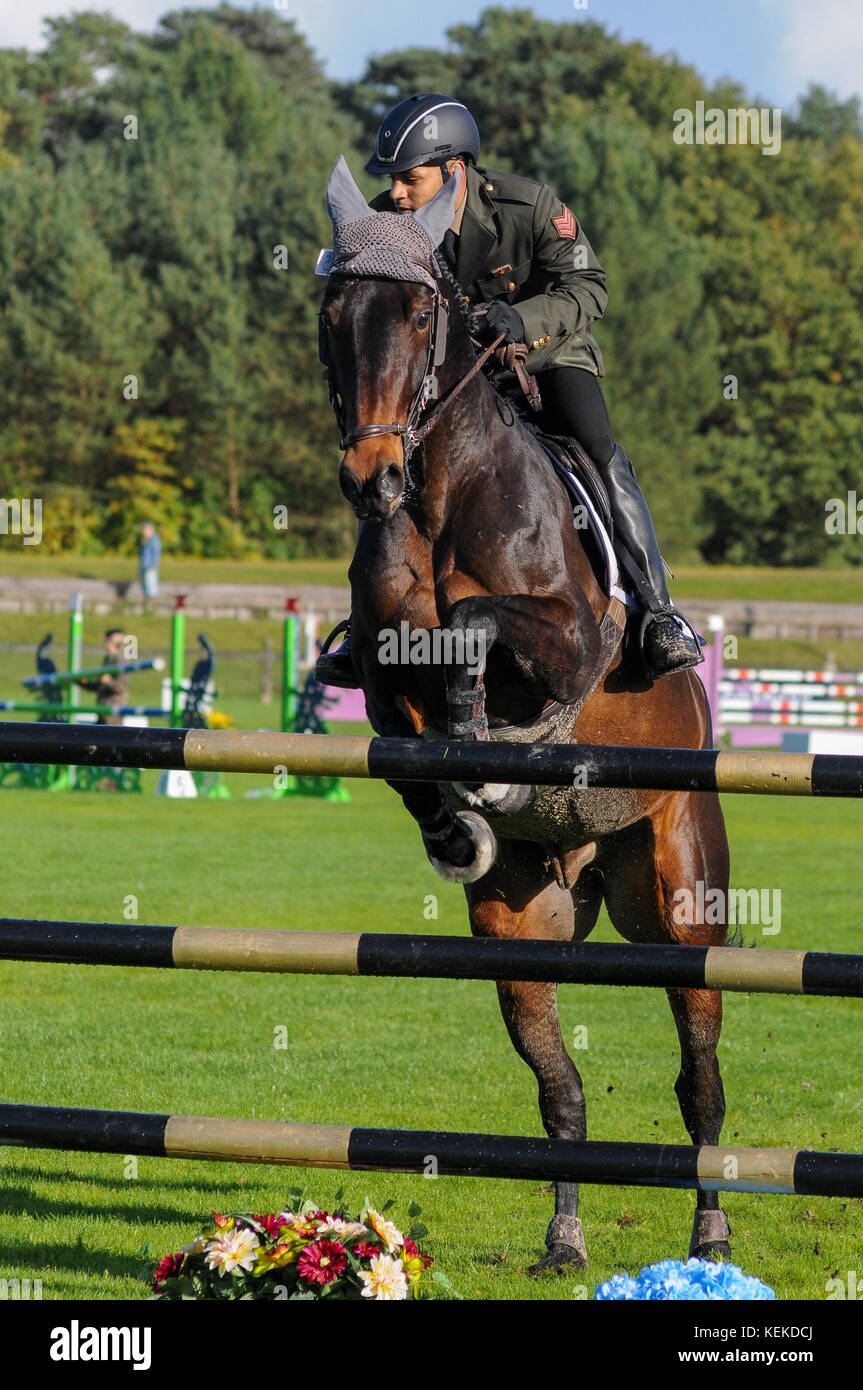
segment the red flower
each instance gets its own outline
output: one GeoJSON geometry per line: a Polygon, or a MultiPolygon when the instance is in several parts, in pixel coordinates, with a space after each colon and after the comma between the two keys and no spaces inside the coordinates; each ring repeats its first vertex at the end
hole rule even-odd
{"type": "Polygon", "coordinates": [[[372,1257],[380,1255],[383,1247],[381,1245],[366,1241],[359,1242],[352,1247],[353,1253],[359,1257],[372,1257]]]}
{"type": "Polygon", "coordinates": [[[310,1244],[303,1251],[298,1260],[298,1273],[310,1283],[325,1285],[336,1279],[347,1268],[347,1258],[345,1247],[340,1243],[324,1239],[310,1244]]]}
{"type": "Polygon", "coordinates": [[[405,1238],[404,1247],[404,1253],[407,1258],[418,1258],[422,1261],[424,1269],[429,1267],[432,1262],[432,1258],[422,1253],[416,1243],[409,1238],[405,1238]]]}
{"type": "Polygon", "coordinates": [[[168,1278],[174,1275],[179,1270],[184,1258],[184,1252],[166,1254],[159,1263],[153,1277],[153,1285],[154,1291],[168,1278]]]}
{"type": "Polygon", "coordinates": [[[287,1219],[278,1214],[269,1214],[257,1215],[253,1214],[253,1220],[259,1223],[267,1232],[271,1236],[276,1237],[283,1226],[287,1224],[287,1219]]]}
{"type": "Polygon", "coordinates": [[[215,1226],[220,1228],[228,1224],[229,1218],[216,1212],[212,1212],[213,1222],[215,1226]]]}

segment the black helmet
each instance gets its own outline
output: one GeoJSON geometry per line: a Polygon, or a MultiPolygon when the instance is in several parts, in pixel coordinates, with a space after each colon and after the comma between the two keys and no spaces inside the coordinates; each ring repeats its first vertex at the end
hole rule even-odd
{"type": "Polygon", "coordinates": [[[378,131],[374,153],[365,166],[367,173],[383,175],[399,173],[416,166],[445,163],[448,159],[463,155],[469,156],[475,164],[478,160],[480,145],[479,133],[475,121],[463,104],[442,94],[424,93],[402,100],[387,113],[378,131]]]}

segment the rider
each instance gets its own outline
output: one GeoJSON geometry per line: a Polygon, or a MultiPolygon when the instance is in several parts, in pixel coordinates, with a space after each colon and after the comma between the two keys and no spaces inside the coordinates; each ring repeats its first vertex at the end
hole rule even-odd
{"type": "MultiPolygon", "coordinates": [[[[623,542],[644,577],[637,591],[644,610],[641,657],[651,679],[699,664],[704,659],[694,631],[672,605],[650,513],[628,458],[613,436],[599,378],[604,372],[602,356],[588,325],[603,315],[607,300],[606,277],[576,218],[546,185],[506,173],[488,171],[478,165],[480,143],[477,125],[463,103],[439,94],[421,94],[401,101],[387,113],[378,131],[375,152],[365,166],[368,173],[390,176],[392,187],[371,201],[377,211],[411,212],[426,204],[458,168],[462,174],[461,197],[440,250],[473,309],[481,308],[477,336],[491,342],[503,332],[505,343],[526,343],[528,369],[536,378],[544,407],[539,422],[545,431],[574,437],[597,466],[609,496],[615,536],[623,542]]],[[[320,655],[315,674],[323,684],[348,687],[358,686],[350,656],[350,628],[340,648],[320,655]]]]}

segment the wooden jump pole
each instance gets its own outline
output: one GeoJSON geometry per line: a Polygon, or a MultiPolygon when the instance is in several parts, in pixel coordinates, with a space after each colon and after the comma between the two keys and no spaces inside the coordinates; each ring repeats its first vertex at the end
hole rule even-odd
{"type": "Polygon", "coordinates": [[[863,955],[777,949],[654,944],[557,942],[382,933],[348,933],[52,921],[37,919],[0,919],[0,959],[47,963],[358,976],[494,980],[534,980],[578,984],[695,989],[863,998],[863,955]]]}
{"type": "Polygon", "coordinates": [[[444,782],[462,781],[567,786],[589,787],[843,797],[863,797],[863,757],[656,747],[488,743],[438,743],[422,740],[197,729],[161,729],[8,722],[0,725],[0,761],[240,772],[273,776],[279,766],[295,774],[444,782]]]}
{"type": "Polygon", "coordinates": [[[724,1191],[854,1197],[863,1196],[863,1155],[851,1153],[571,1140],[426,1130],[415,1131],[6,1104],[0,1105],[0,1146],[147,1155],[161,1157],[391,1172],[428,1173],[430,1158],[440,1176],[465,1176],[724,1191]]]}

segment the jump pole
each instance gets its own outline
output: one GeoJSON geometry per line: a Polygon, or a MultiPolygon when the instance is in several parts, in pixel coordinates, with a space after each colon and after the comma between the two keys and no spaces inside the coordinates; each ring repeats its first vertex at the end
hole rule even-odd
{"type": "Polygon", "coordinates": [[[11,722],[0,725],[0,761],[221,771],[273,775],[279,766],[294,774],[440,782],[487,782],[562,786],[843,797],[863,797],[863,756],[652,747],[451,742],[439,743],[424,740],[203,729],[166,729],[11,722]]]}
{"type": "Polygon", "coordinates": [[[417,1131],[5,1104],[0,1105],[0,1146],[145,1155],[160,1157],[386,1172],[427,1173],[430,1156],[435,1159],[438,1175],[578,1182],[588,1184],[847,1197],[863,1197],[863,1155],[851,1153],[589,1141],[423,1130],[417,1131]]]}
{"type": "Polygon", "coordinates": [[[0,701],[0,710],[6,711],[48,714],[104,714],[108,713],[120,716],[157,717],[164,718],[165,712],[161,707],[135,706],[79,705],[72,706],[66,703],[51,704],[47,703],[27,703],[15,701],[0,701]]]}
{"type": "MultiPolygon", "coordinates": [[[[296,598],[286,598],[283,631],[281,687],[281,732],[290,734],[296,725],[297,693],[299,682],[298,633],[298,602],[296,598]]],[[[281,799],[297,791],[297,778],[291,773],[281,775],[279,786],[271,794],[276,799],[281,799]]]]}
{"type": "Polygon", "coordinates": [[[178,728],[181,722],[185,652],[185,625],[186,619],[185,604],[186,600],[185,595],[176,594],[175,606],[172,616],[171,651],[171,711],[170,720],[172,728],[178,728]]]}
{"type": "Polygon", "coordinates": [[[583,943],[370,933],[345,933],[52,921],[36,919],[0,919],[0,959],[41,963],[346,976],[535,981],[596,985],[696,989],[839,997],[863,997],[863,955],[756,948],[620,943],[583,943]]]}
{"type": "Polygon", "coordinates": [[[296,598],[288,598],[285,602],[285,612],[283,632],[283,651],[282,672],[281,729],[284,734],[293,731],[296,716],[298,679],[299,675],[298,654],[298,602],[296,598]]]}
{"type": "MultiPolygon", "coordinates": [[[[83,648],[83,599],[79,592],[70,597],[70,618],[68,652],[68,668],[71,673],[81,668],[83,648]]],[[[66,773],[61,782],[55,783],[55,787],[64,786],[71,788],[76,785],[76,766],[70,763],[66,769],[66,773]]],[[[68,701],[70,708],[75,709],[80,703],[81,692],[73,683],[68,690],[68,701]]]]}
{"type": "Polygon", "coordinates": [[[73,690],[79,678],[94,678],[107,674],[120,674],[152,669],[157,670],[164,670],[165,662],[161,656],[150,659],[128,662],[111,663],[92,668],[72,669],[66,672],[52,673],[22,679],[22,685],[28,688],[36,688],[53,684],[71,686],[73,690]]]}

